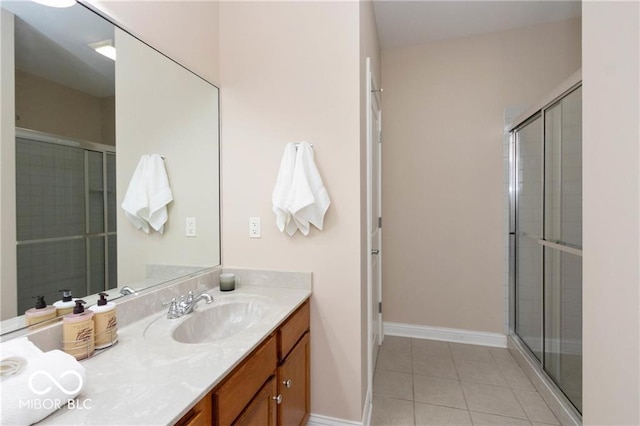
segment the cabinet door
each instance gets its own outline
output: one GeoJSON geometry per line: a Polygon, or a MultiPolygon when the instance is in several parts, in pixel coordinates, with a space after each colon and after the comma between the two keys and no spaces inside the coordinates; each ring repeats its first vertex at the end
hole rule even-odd
{"type": "Polygon", "coordinates": [[[260,390],[244,411],[233,424],[240,426],[276,426],[277,421],[276,419],[277,411],[276,406],[277,390],[276,377],[272,376],[260,390]]]}
{"type": "Polygon", "coordinates": [[[309,370],[310,352],[309,333],[307,331],[278,369],[278,388],[279,392],[282,396],[282,402],[278,406],[278,424],[281,426],[297,426],[306,422],[310,414],[309,370]]]}

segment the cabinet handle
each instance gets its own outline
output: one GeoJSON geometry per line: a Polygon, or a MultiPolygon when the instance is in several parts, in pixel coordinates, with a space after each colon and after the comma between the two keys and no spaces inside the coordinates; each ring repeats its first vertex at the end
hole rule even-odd
{"type": "Polygon", "coordinates": [[[273,396],[272,399],[275,400],[277,405],[281,404],[283,400],[283,398],[282,394],[278,394],[277,396],[273,396]]]}
{"type": "Polygon", "coordinates": [[[290,379],[286,380],[281,383],[287,388],[291,388],[292,384],[292,380],[290,379]]]}

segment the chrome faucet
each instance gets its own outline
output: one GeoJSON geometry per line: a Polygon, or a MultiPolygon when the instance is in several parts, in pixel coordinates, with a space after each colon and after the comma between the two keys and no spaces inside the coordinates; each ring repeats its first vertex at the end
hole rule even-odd
{"type": "Polygon", "coordinates": [[[198,301],[204,299],[207,305],[213,302],[213,297],[210,295],[204,292],[194,296],[191,291],[190,293],[185,301],[181,303],[182,307],[181,312],[182,310],[182,315],[190,314],[193,310],[198,301]]]}
{"type": "Polygon", "coordinates": [[[129,286],[125,286],[121,288],[120,293],[120,294],[124,296],[126,295],[135,294],[136,292],[136,290],[129,286]]]}
{"type": "Polygon", "coordinates": [[[161,305],[170,307],[167,313],[167,319],[174,319],[179,318],[184,315],[190,314],[199,300],[203,299],[208,305],[213,301],[213,297],[204,292],[194,296],[193,292],[189,291],[186,299],[184,295],[180,296],[180,303],[174,297],[170,302],[166,302],[161,305]]]}

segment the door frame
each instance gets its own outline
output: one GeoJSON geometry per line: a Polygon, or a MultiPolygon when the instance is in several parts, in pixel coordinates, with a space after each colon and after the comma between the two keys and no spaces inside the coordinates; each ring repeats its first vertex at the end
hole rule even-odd
{"type": "MultiPolygon", "coordinates": [[[[379,219],[373,217],[372,195],[373,185],[372,171],[373,167],[373,154],[372,147],[374,146],[373,135],[371,131],[372,121],[372,104],[374,97],[378,105],[379,114],[378,121],[381,127],[381,105],[378,87],[371,68],[371,59],[367,56],[366,61],[366,127],[367,135],[366,139],[367,167],[367,244],[366,250],[367,262],[367,320],[368,376],[368,394],[372,394],[373,384],[373,376],[375,368],[373,364],[373,354],[374,350],[372,337],[373,325],[371,319],[374,313],[378,308],[378,303],[382,304],[382,253],[377,254],[378,258],[378,283],[373,283],[371,271],[372,267],[372,250],[373,246],[371,234],[372,224],[379,219]],[[373,302],[372,298],[374,284],[378,290],[378,300],[373,302]]],[[[381,156],[381,143],[377,143],[378,155],[378,210],[382,215],[381,156]]],[[[382,313],[378,312],[378,328],[379,344],[383,343],[384,337],[382,319],[382,313]]],[[[378,230],[382,242],[382,228],[378,230]]],[[[373,399],[368,399],[370,405],[373,399]]]]}

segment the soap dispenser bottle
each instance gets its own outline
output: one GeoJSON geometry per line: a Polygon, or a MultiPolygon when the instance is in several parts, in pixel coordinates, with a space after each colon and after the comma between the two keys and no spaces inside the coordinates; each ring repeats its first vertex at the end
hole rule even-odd
{"type": "Polygon", "coordinates": [[[87,310],[86,312],[83,306],[85,302],[79,299],[75,301],[75,306],[72,313],[68,314],[63,317],[63,350],[74,357],[79,360],[86,358],[92,355],[95,349],[94,335],[94,325],[93,320],[94,312],[87,310]]]}
{"type": "Polygon", "coordinates": [[[34,308],[28,309],[25,313],[25,317],[26,325],[31,325],[51,319],[56,318],[56,308],[53,306],[47,306],[44,296],[35,296],[36,302],[34,308]]]}
{"type": "Polygon", "coordinates": [[[73,301],[72,296],[71,290],[65,289],[59,291],[62,292],[63,296],[61,300],[54,303],[53,306],[55,306],[57,311],[57,316],[63,316],[67,314],[72,313],[75,306],[75,302],[73,301]]]}
{"type": "Polygon", "coordinates": [[[103,292],[99,294],[100,298],[96,304],[88,309],[94,312],[95,340],[95,349],[102,349],[110,346],[117,342],[118,337],[117,332],[117,327],[116,304],[113,302],[108,302],[106,298],[107,294],[103,292]]]}

